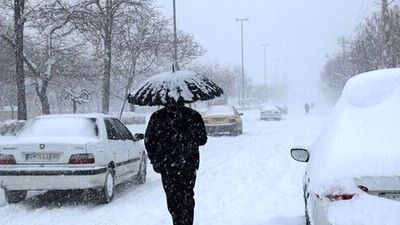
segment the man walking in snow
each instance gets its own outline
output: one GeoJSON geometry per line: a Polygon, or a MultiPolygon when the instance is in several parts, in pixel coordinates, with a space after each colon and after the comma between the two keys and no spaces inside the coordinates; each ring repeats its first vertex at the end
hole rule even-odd
{"type": "Polygon", "coordinates": [[[163,186],[166,194],[168,209],[172,217],[173,225],[192,225],[193,223],[195,201],[194,198],[194,189],[196,178],[196,172],[199,167],[199,146],[204,145],[207,141],[207,136],[203,120],[200,114],[192,109],[185,107],[183,103],[171,103],[164,108],[154,113],[151,117],[145,135],[145,144],[149,159],[153,166],[154,171],[161,174],[163,186]]]}

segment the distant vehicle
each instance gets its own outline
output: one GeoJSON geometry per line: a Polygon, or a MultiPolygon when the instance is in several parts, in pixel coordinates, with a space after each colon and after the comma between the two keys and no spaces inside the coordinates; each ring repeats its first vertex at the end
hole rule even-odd
{"type": "Polygon", "coordinates": [[[400,112],[400,69],[392,69],[366,73],[355,77],[348,81],[341,97],[335,107],[326,127],[311,149],[302,147],[291,149],[291,154],[294,159],[301,162],[309,162],[303,181],[306,221],[306,225],[321,225],[344,224],[348,225],[369,224],[396,224],[399,219],[400,205],[400,188],[399,164],[400,154],[399,148],[400,144],[400,122],[398,116],[400,112]]]}
{"type": "Polygon", "coordinates": [[[232,106],[228,105],[216,105],[208,108],[208,109],[203,116],[208,135],[219,134],[223,134],[238,135],[243,133],[242,121],[241,117],[243,114],[238,112],[236,108],[232,106]]]}
{"type": "Polygon", "coordinates": [[[282,116],[282,112],[277,106],[273,105],[267,105],[263,107],[262,106],[260,113],[260,119],[263,120],[281,120],[282,116]]]}
{"type": "Polygon", "coordinates": [[[146,180],[146,170],[147,158],[143,141],[143,134],[132,135],[122,122],[113,117],[100,114],[84,114],[80,115],[59,115],[41,116],[34,119],[11,141],[0,144],[0,186],[4,190],[7,203],[17,203],[25,199],[28,191],[35,190],[56,190],[89,189],[95,191],[103,203],[109,203],[113,198],[115,185],[130,180],[143,184],[146,180]]]}

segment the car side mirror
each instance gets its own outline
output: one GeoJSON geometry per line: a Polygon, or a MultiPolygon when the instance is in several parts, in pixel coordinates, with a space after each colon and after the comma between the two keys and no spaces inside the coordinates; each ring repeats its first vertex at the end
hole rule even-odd
{"type": "Polygon", "coordinates": [[[135,133],[134,136],[134,141],[139,141],[144,139],[144,134],[142,133],[135,133]]]}
{"type": "Polygon", "coordinates": [[[293,159],[300,162],[304,162],[304,163],[309,161],[310,157],[310,152],[309,154],[308,150],[300,148],[294,148],[292,149],[291,150],[291,155],[293,159]]]}

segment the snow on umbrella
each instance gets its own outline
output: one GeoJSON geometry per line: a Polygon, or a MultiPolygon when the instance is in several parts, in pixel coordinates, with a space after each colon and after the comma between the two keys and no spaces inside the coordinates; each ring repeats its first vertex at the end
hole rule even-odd
{"type": "Polygon", "coordinates": [[[189,71],[177,71],[175,72],[168,72],[155,75],[150,78],[141,84],[135,91],[128,95],[128,102],[135,105],[146,106],[165,105],[178,102],[191,103],[202,100],[209,100],[222,95],[223,91],[218,85],[206,77],[197,73],[189,71]]]}

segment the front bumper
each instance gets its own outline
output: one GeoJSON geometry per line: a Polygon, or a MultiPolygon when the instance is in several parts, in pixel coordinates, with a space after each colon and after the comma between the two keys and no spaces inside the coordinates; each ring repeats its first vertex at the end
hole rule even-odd
{"type": "Polygon", "coordinates": [[[262,120],[277,119],[281,119],[281,115],[279,114],[261,114],[260,117],[262,120]]]}
{"type": "Polygon", "coordinates": [[[106,171],[106,166],[67,166],[69,165],[62,166],[48,165],[44,166],[36,165],[9,165],[0,167],[0,188],[8,190],[64,190],[75,189],[98,188],[104,186],[106,171]]]}
{"type": "Polygon", "coordinates": [[[237,131],[238,131],[238,125],[235,123],[231,123],[229,124],[206,124],[206,130],[208,134],[216,134],[227,133],[231,133],[237,131]]]}

